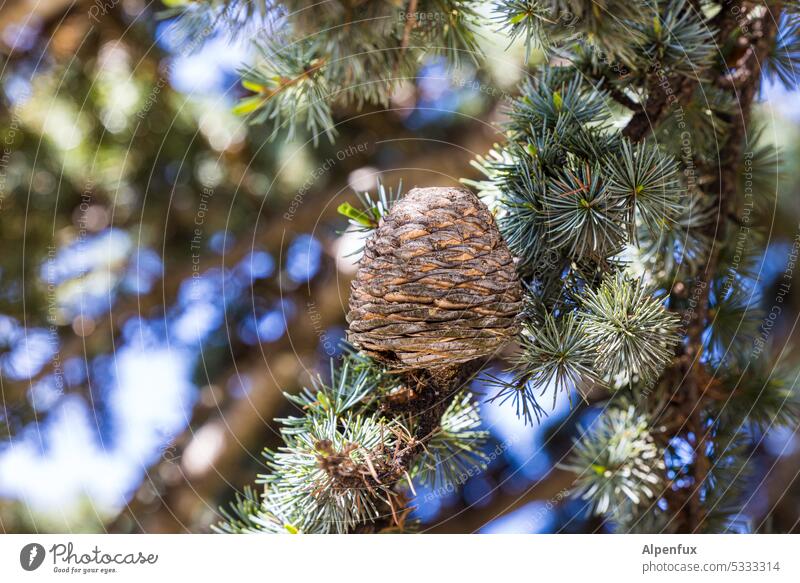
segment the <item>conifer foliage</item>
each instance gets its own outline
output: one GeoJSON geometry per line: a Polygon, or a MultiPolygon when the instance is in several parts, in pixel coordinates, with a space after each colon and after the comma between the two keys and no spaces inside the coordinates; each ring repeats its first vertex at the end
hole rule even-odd
{"type": "MultiPolygon", "coordinates": [[[[492,29],[525,46],[531,71],[506,110],[505,141],[474,162],[484,178],[464,181],[486,202],[513,257],[526,296],[520,304],[518,347],[507,373],[495,376],[491,398],[511,406],[529,423],[536,423],[559,397],[578,405],[588,399],[603,411],[579,436],[563,467],[575,472],[575,495],[621,532],[714,532],[728,530],[741,509],[751,431],[799,423],[793,371],[774,366],[768,349],[754,350],[753,337],[740,335],[740,323],[760,317],[752,300],[753,276],[724,247],[735,236],[744,204],[739,173],[745,151],[753,153],[760,177],[758,197],[769,197],[777,159],[769,148],[758,148],[750,115],[764,75],[792,86],[798,61],[798,3],[769,0],[500,0],[482,3],[465,0],[247,2],[243,0],[203,0],[182,6],[185,25],[221,18],[233,27],[258,17],[266,29],[256,38],[260,61],[242,74],[247,95],[236,108],[273,137],[304,131],[314,140],[323,134],[335,140],[336,108],[386,104],[400,81],[413,78],[423,58],[435,53],[456,66],[468,60],[481,65],[480,31],[492,29]]],[[[228,532],[366,532],[414,529],[407,517],[415,480],[441,487],[483,462],[483,433],[475,400],[463,387],[480,366],[461,362],[444,390],[430,367],[397,373],[354,351],[333,365],[331,377],[290,398],[302,415],[281,420],[284,446],[266,453],[268,472],[259,479],[264,491],[245,490],[218,528],[228,532]]],[[[375,228],[397,198],[382,190],[376,203],[341,209],[362,232],[375,228]]]]}

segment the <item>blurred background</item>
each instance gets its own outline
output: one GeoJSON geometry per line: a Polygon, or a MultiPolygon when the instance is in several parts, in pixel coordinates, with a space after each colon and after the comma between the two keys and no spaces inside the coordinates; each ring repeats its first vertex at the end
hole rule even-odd
{"type": "MultiPolygon", "coordinates": [[[[157,0],[21,0],[0,3],[0,142],[0,532],[207,532],[225,505],[264,468],[260,451],[279,444],[272,419],[292,412],[281,391],[297,391],[315,374],[328,375],[330,359],[340,354],[349,286],[361,242],[335,208],[361,191],[375,192],[379,180],[392,188],[457,184],[461,178],[478,178],[469,161],[499,141],[503,107],[526,72],[521,52],[488,29],[481,42],[488,56],[486,68],[452,70],[433,58],[395,93],[390,108],[338,111],[338,140],[313,146],[308,135],[269,142],[267,128],[248,125],[230,110],[242,93],[237,72],[253,58],[249,39],[212,28],[204,38],[188,38],[157,0]]],[[[567,497],[572,475],[557,469],[579,424],[589,424],[598,411],[560,398],[542,424],[525,428],[510,406],[482,403],[482,417],[491,435],[489,468],[465,474],[458,487],[436,491],[417,488],[414,514],[430,532],[604,532],[603,523],[586,517],[584,505],[567,497]]],[[[767,313],[783,293],[780,313],[755,327],[767,327],[773,351],[793,341],[800,304],[795,266],[800,230],[798,163],[800,104],[797,94],[766,83],[758,113],[766,142],[780,144],[787,169],[779,193],[759,193],[770,220],[759,226],[770,239],[757,282],[767,313]],[[788,292],[777,286],[785,273],[795,280],[788,292]]],[[[742,530],[797,532],[800,519],[800,441],[792,430],[779,430],[754,441],[752,489],[742,514],[742,530]]]]}

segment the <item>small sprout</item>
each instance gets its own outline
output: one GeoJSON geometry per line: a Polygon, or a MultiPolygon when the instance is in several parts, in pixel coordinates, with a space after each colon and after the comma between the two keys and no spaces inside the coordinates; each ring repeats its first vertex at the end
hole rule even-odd
{"type": "Polygon", "coordinates": [[[554,91],[553,94],[553,100],[556,111],[560,112],[562,110],[563,106],[563,99],[561,95],[558,91],[554,91]]]}
{"type": "Polygon", "coordinates": [[[376,221],[365,212],[358,209],[349,203],[346,202],[339,205],[337,208],[338,213],[348,218],[365,227],[371,228],[375,228],[377,225],[376,221]]]}

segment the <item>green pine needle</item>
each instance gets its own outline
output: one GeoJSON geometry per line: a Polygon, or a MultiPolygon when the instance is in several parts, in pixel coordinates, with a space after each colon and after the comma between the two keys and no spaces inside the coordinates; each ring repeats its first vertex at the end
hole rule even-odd
{"type": "Polygon", "coordinates": [[[596,514],[612,514],[620,506],[627,504],[635,506],[652,504],[655,499],[659,497],[665,481],[663,455],[651,434],[647,417],[637,412],[632,405],[625,408],[608,408],[596,419],[588,429],[580,429],[581,437],[576,440],[568,461],[560,468],[575,472],[577,476],[573,487],[576,494],[587,501],[592,512],[596,514]]]}
{"type": "Polygon", "coordinates": [[[679,322],[678,316],[666,310],[660,300],[648,294],[642,279],[632,280],[620,274],[605,279],[597,290],[587,290],[582,300],[582,321],[587,333],[591,335],[597,348],[596,369],[611,378],[622,377],[625,382],[637,378],[646,382],[656,379],[667,364],[671,362],[679,338],[677,333],[679,322]]]}

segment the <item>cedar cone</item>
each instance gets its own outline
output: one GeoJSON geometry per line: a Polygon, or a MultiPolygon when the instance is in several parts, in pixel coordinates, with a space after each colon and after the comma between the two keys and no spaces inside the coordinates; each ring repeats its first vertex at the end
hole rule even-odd
{"type": "Polygon", "coordinates": [[[449,367],[492,354],[518,332],[518,316],[522,310],[521,289],[510,253],[489,211],[476,195],[463,188],[436,188],[415,188],[390,209],[367,242],[351,291],[347,320],[349,324],[348,338],[353,345],[395,370],[449,367]]]}

